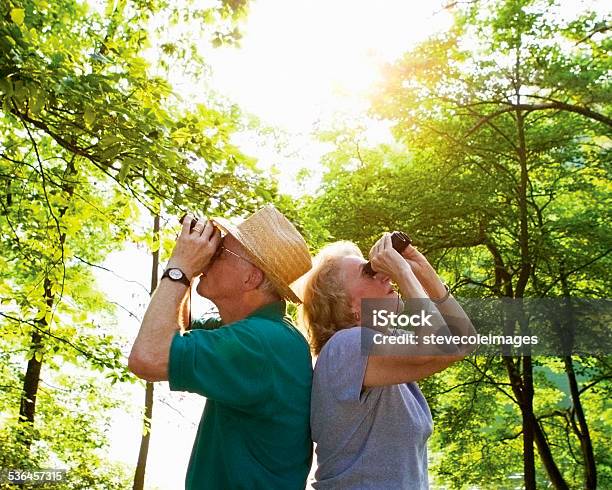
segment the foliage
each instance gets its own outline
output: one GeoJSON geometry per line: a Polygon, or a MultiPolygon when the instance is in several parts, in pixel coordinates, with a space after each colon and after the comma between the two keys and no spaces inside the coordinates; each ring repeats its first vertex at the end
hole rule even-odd
{"type": "Polygon", "coordinates": [[[127,240],[147,242],[147,237],[137,233],[141,211],[178,213],[189,208],[201,214],[242,214],[276,195],[275,183],[262,178],[253,161],[231,144],[231,134],[241,127],[239,109],[214,102],[194,105],[173,93],[171,71],[181,67],[193,76],[202,76],[203,66],[194,42],[183,36],[173,39],[165,28],[185,23],[205,34],[214,45],[237,42],[240,35],[236,23],[246,12],[247,2],[230,0],[203,7],[194,2],[135,1],[81,2],[73,0],[0,0],[0,242],[1,358],[0,431],[3,445],[2,467],[30,468],[54,462],[69,467],[72,479],[66,488],[126,488],[124,470],[111,468],[104,453],[106,413],[120,402],[118,393],[83,373],[101,372],[106,385],[133,380],[125,368],[122,339],[116,335],[113,305],[96,289],[93,269],[127,240]]]}
{"type": "MultiPolygon", "coordinates": [[[[125,402],[114,393],[108,396],[107,380],[101,380],[81,369],[73,369],[73,375],[49,375],[40,390],[35,435],[36,442],[28,453],[23,438],[24,434],[15,416],[4,421],[0,434],[3,451],[0,455],[0,468],[16,469],[61,468],[67,471],[67,479],[61,483],[54,483],[54,489],[129,489],[131,476],[127,470],[127,466],[111,461],[107,452],[105,431],[110,422],[109,415],[111,409],[122,406],[125,402]]],[[[13,412],[14,396],[0,396],[0,408],[3,414],[13,412]]],[[[69,365],[63,364],[64,372],[69,365]]]]}
{"type": "MultiPolygon", "coordinates": [[[[246,0],[227,0],[206,5],[194,1],[126,0],[87,3],[74,0],[0,0],[0,384],[0,467],[68,466],[72,480],[64,488],[127,488],[126,468],[111,466],[104,451],[108,412],[122,402],[116,383],[130,381],[113,317],[114,308],[96,288],[92,270],[128,239],[156,249],[152,234],[139,232],[140,213],[246,214],[264,201],[273,201],[296,223],[314,249],[331,240],[352,239],[366,252],[383,230],[405,229],[459,295],[474,297],[582,296],[600,299],[610,294],[610,59],[609,20],[596,11],[569,15],[561,3],[547,0],[503,0],[457,3],[454,27],[427,41],[388,67],[371,114],[393,121],[395,142],[370,147],[361,128],[335,127],[320,136],[334,148],[322,161],[327,170],[320,190],[297,201],[278,194],[275,181],[263,178],[253,162],[232,144],[232,135],[244,125],[239,109],[211,99],[197,105],[173,90],[174,74],[180,71],[205,92],[206,60],[193,40],[204,35],[214,46],[239,42],[238,22],[246,13],[246,0]]],[[[434,483],[459,488],[477,484],[483,488],[513,487],[522,471],[524,414],[502,358],[473,358],[423,383],[438,427],[432,440],[434,483]]],[[[534,374],[533,412],[568,486],[582,486],[585,455],[578,441],[576,408],[570,395],[568,367],[558,359],[538,358],[519,375],[534,374]]],[[[600,487],[612,486],[612,464],[606,445],[610,438],[610,371],[609,358],[572,358],[592,441],[600,487]]],[[[166,225],[161,244],[162,262],[170,249],[173,227],[166,225]]],[[[549,470],[536,461],[539,485],[549,485],[549,470]]]]}
{"type": "MultiPolygon", "coordinates": [[[[372,114],[392,121],[395,143],[369,147],[360,128],[336,128],[320,136],[335,146],[325,158],[326,171],[319,193],[305,203],[302,211],[309,221],[321,220],[330,239],[353,239],[366,252],[383,230],[405,229],[460,297],[564,296],[568,294],[597,298],[610,296],[610,165],[609,58],[604,54],[610,46],[606,19],[596,12],[582,12],[573,17],[563,12],[562,5],[551,1],[508,0],[457,4],[453,28],[423,43],[388,67],[373,105],[372,114]]],[[[508,365],[499,358],[486,360],[475,357],[423,384],[435,411],[437,429],[433,438],[435,482],[457,488],[479,485],[483,488],[513,488],[522,475],[524,451],[521,418],[529,417],[529,408],[518,398],[533,371],[534,381],[533,413],[546,436],[541,445],[552,449],[552,458],[536,462],[537,481],[543,486],[551,483],[550,465],[557,466],[570,489],[584,484],[586,462],[577,438],[575,407],[567,401],[569,372],[554,359],[534,359],[528,368],[520,358],[510,362],[519,377],[506,380],[508,365]],[[562,386],[553,382],[561,373],[565,381],[562,386]]],[[[604,448],[610,436],[610,424],[596,417],[605,407],[605,392],[609,391],[610,367],[607,358],[573,358],[584,393],[580,396],[591,432],[600,486],[609,486],[610,465],[604,448]],[[600,386],[603,392],[590,391],[590,387],[600,386]]]]}

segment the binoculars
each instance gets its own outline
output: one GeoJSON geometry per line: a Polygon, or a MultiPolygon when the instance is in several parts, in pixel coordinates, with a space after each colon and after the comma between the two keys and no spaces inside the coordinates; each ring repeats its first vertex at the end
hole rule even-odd
{"type": "MultiPolygon", "coordinates": [[[[191,232],[198,221],[198,218],[194,216],[190,225],[190,232],[191,232]]],[[[187,214],[186,214],[182,216],[179,221],[180,224],[183,224],[184,219],[187,217],[187,214]]]]}
{"type": "MultiPolygon", "coordinates": [[[[391,235],[392,246],[397,252],[401,254],[412,242],[411,238],[405,233],[398,231],[394,231],[391,235]]],[[[374,276],[377,272],[372,269],[370,261],[369,261],[363,266],[363,271],[370,276],[374,276]]]]}

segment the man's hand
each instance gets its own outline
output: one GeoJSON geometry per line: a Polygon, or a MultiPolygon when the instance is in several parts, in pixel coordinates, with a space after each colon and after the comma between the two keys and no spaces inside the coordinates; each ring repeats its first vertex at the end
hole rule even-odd
{"type": "Polygon", "coordinates": [[[187,216],[183,221],[182,228],[168,264],[168,268],[179,268],[190,280],[202,273],[210,261],[221,242],[221,233],[208,219],[205,226],[200,223],[196,224],[190,233],[190,226],[193,220],[193,216],[187,216]]]}
{"type": "MultiPolygon", "coordinates": [[[[140,330],[135,340],[128,361],[128,368],[139,377],[151,381],[168,380],[168,372],[170,349],[173,337],[179,332],[181,321],[181,307],[188,291],[184,285],[171,281],[161,281],[157,288],[145,313],[140,330]]],[[[197,223],[190,234],[190,228],[193,218],[190,216],[183,220],[183,226],[168,264],[170,268],[179,268],[190,279],[200,274],[209,263],[221,241],[220,233],[209,220],[206,224],[197,223]]]]}

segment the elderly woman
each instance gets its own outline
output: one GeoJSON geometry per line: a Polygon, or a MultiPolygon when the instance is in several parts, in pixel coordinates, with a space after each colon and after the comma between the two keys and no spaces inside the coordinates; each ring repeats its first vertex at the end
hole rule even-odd
{"type": "Polygon", "coordinates": [[[300,317],[308,330],[313,351],[318,357],[314,372],[311,403],[311,427],[318,463],[314,488],[319,489],[428,489],[426,442],[433,430],[432,418],[428,405],[416,382],[446,368],[466,355],[469,349],[454,346],[452,353],[447,350],[425,352],[418,346],[381,345],[374,341],[377,331],[362,326],[362,299],[379,299],[401,304],[400,297],[393,287],[392,282],[398,287],[404,302],[411,303],[411,299],[426,303],[435,329],[456,335],[475,335],[470,321],[423,255],[410,244],[401,255],[393,249],[390,234],[385,234],[374,246],[370,253],[373,276],[364,266],[366,262],[357,247],[350,242],[338,242],[327,247],[317,256],[314,267],[303,286],[304,302],[300,317]]]}

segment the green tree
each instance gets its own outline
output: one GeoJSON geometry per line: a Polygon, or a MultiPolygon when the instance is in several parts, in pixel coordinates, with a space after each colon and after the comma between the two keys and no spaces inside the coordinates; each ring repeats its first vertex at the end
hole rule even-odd
{"type": "Polygon", "coordinates": [[[112,307],[95,289],[91,269],[126,240],[141,239],[132,231],[141,209],[157,212],[161,206],[173,214],[189,209],[202,213],[243,213],[276,194],[275,183],[261,178],[252,161],[230,143],[231,134],[240,127],[240,114],[236,107],[225,107],[213,101],[193,107],[174,94],[169,79],[158,74],[180,66],[198,76],[203,73],[194,43],[185,37],[155,46],[162,28],[154,28],[154,19],[165,18],[170,26],[186,22],[206,32],[215,45],[232,42],[240,37],[234,22],[246,13],[246,1],[225,1],[205,8],[188,1],[175,6],[166,2],[110,1],[99,10],[84,1],[0,0],[0,155],[1,251],[0,295],[2,299],[2,385],[2,434],[12,444],[5,467],[20,467],[17,462],[39,464],[55,456],[86,480],[69,488],[111,488],[110,480],[94,476],[99,461],[91,452],[104,444],[94,425],[96,412],[107,410],[110,402],[91,403],[89,417],[52,404],[63,389],[70,389],[69,380],[58,374],[69,366],[99,370],[112,382],[132,379],[126,372],[118,338],[113,334],[112,307]],[[54,396],[41,396],[43,384],[57,380],[54,396]],[[144,58],[148,47],[154,50],[156,62],[152,64],[144,58]],[[68,415],[54,421],[50,415],[54,409],[68,415]],[[89,426],[92,444],[82,434],[89,426]],[[25,357],[25,372],[19,375],[25,357]]]}
{"type": "MultiPolygon", "coordinates": [[[[366,251],[381,231],[403,227],[451,279],[457,291],[467,296],[497,297],[564,296],[560,280],[571,270],[580,291],[590,290],[590,297],[605,297],[610,290],[609,265],[609,136],[611,127],[607,100],[609,60],[604,54],[609,48],[602,17],[591,11],[569,19],[554,2],[506,1],[470,3],[457,9],[455,26],[448,32],[426,42],[389,67],[373,112],[392,121],[398,144],[367,148],[357,135],[340,130],[324,136],[335,142],[336,150],[328,155],[328,172],[323,181],[322,192],[308,204],[306,214],[320,215],[332,237],[356,240],[366,251]]],[[[532,357],[514,358],[507,356],[483,367],[475,360],[463,366],[469,386],[492,382],[501,396],[496,402],[513,407],[509,412],[495,410],[496,424],[484,439],[480,429],[491,409],[480,404],[476,394],[462,396],[463,414],[473,414],[481,406],[478,428],[464,418],[457,438],[446,438],[444,461],[455,470],[444,478],[458,485],[479,482],[492,472],[498,485],[518,468],[508,462],[507,444],[523,458],[523,475],[527,489],[546,479],[536,473],[534,442],[548,480],[557,488],[569,488],[580,480],[571,470],[577,458],[584,469],[583,480],[589,489],[596,485],[592,462],[598,453],[581,442],[582,457],[567,456],[574,449],[569,438],[552,441],[546,434],[559,430],[548,415],[554,408],[559,389],[546,390],[548,368],[532,357]],[[519,409],[521,426],[511,433],[509,421],[519,409]],[[486,459],[474,457],[474,446],[479,446],[486,459]],[[500,367],[506,371],[507,381],[502,381],[500,367]],[[452,465],[453,457],[467,465],[452,465]],[[522,439],[522,450],[516,447],[517,437],[522,439]],[[559,440],[564,450],[555,449],[559,440]]],[[[568,359],[565,369],[570,384],[577,382],[568,359]]],[[[587,419],[573,412],[572,421],[584,428],[587,419]]],[[[599,448],[599,460],[606,473],[606,462],[599,448]]],[[[580,427],[578,433],[586,441],[586,432],[580,427]]],[[[574,396],[572,402],[575,408],[580,400],[574,396]]]]}

